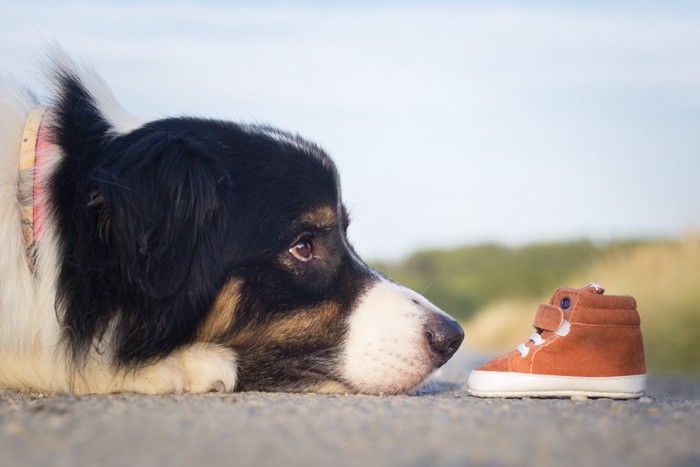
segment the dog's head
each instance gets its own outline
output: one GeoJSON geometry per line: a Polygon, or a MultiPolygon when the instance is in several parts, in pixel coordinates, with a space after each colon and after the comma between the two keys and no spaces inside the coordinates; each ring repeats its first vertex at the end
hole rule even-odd
{"type": "Polygon", "coordinates": [[[112,131],[93,98],[66,75],[63,98],[54,109],[56,140],[67,156],[55,180],[81,180],[56,189],[65,260],[61,270],[64,323],[74,336],[73,347],[89,346],[93,336],[110,328],[118,361],[135,363],[166,354],[178,346],[197,341],[211,342],[232,348],[238,356],[239,389],[383,393],[401,393],[415,387],[453,355],[464,337],[460,325],[424,298],[390,280],[358,258],[347,238],[349,215],[342,201],[337,170],[329,157],[317,146],[298,137],[271,128],[192,118],[158,120],[119,135],[112,131]],[[99,304],[91,315],[76,309],[87,300],[99,304]]]}
{"type": "Polygon", "coordinates": [[[201,335],[217,339],[234,348],[239,356],[239,386],[244,389],[271,389],[385,393],[404,392],[419,384],[428,374],[448,360],[460,345],[464,334],[457,323],[421,296],[395,283],[363,262],[355,252],[347,237],[349,215],[342,202],[338,174],[330,158],[317,146],[275,130],[238,126],[236,138],[247,140],[243,146],[251,147],[256,158],[242,161],[240,155],[221,155],[235,162],[229,166],[234,202],[228,214],[234,224],[243,220],[243,227],[227,240],[226,249],[238,252],[226,268],[231,274],[202,328],[201,335]]]}

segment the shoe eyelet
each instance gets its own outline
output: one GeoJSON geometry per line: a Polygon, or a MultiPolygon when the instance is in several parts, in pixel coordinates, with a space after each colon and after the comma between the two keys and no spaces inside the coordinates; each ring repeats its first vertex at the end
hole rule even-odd
{"type": "Polygon", "coordinates": [[[569,297],[565,297],[561,300],[560,305],[562,309],[568,309],[571,305],[571,300],[569,297]]]}

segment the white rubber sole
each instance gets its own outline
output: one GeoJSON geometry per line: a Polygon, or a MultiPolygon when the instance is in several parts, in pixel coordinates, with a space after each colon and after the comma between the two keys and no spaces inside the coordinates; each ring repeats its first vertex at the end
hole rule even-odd
{"type": "Polygon", "coordinates": [[[468,389],[471,395],[482,397],[557,397],[576,396],[599,397],[621,399],[637,398],[641,396],[646,386],[646,374],[639,375],[608,377],[578,377],[507,372],[472,371],[468,381],[468,389]]]}

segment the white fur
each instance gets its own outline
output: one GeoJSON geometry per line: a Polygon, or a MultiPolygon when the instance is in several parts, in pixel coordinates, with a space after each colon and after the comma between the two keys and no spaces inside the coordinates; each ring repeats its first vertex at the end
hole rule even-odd
{"type": "Polygon", "coordinates": [[[435,368],[428,342],[426,323],[431,314],[446,315],[422,296],[404,287],[382,278],[363,295],[349,320],[349,330],[341,356],[342,367],[341,376],[360,392],[392,394],[408,391],[423,381],[435,368]]]}
{"type": "MultiPolygon", "coordinates": [[[[111,363],[111,344],[109,331],[100,345],[102,349],[89,354],[84,368],[74,368],[64,344],[55,306],[59,254],[55,226],[48,218],[37,246],[36,274],[32,274],[27,261],[21,229],[17,189],[20,146],[26,118],[31,109],[38,104],[28,92],[6,81],[0,82],[0,203],[0,387],[53,391],[71,391],[79,393],[107,393],[125,391],[147,393],[182,392],[205,392],[211,390],[232,391],[236,383],[236,356],[232,350],[212,344],[196,343],[178,350],[155,364],[127,372],[115,369],[111,363]]],[[[92,95],[98,108],[113,128],[113,134],[127,133],[142,125],[143,121],[128,116],[119,106],[100,78],[75,66],[61,51],[57,50],[52,53],[54,71],[61,67],[74,73],[92,95]]],[[[51,177],[63,155],[55,153],[46,168],[46,176],[51,177]]],[[[51,200],[47,199],[47,209],[51,200]]]]}
{"type": "Polygon", "coordinates": [[[54,366],[55,362],[51,357],[59,343],[59,330],[53,307],[51,288],[53,276],[50,258],[54,243],[51,238],[51,225],[46,226],[47,234],[46,251],[42,252],[37,263],[37,279],[30,272],[25,254],[25,247],[21,233],[17,189],[19,149],[26,116],[36,103],[27,92],[7,82],[0,82],[0,189],[0,290],[0,382],[6,386],[26,387],[39,380],[60,381],[60,370],[54,366]]]}

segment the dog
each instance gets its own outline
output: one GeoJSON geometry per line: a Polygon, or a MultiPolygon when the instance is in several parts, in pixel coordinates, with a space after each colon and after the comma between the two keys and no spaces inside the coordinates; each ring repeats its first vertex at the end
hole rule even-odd
{"type": "Polygon", "coordinates": [[[396,394],[410,392],[453,355],[465,336],[458,323],[420,295],[396,283],[361,260],[347,239],[349,216],[341,198],[338,172],[331,158],[317,144],[272,127],[188,117],[143,121],[126,115],[104,83],[90,68],[77,65],[60,50],[52,51],[46,73],[52,95],[44,108],[27,90],[6,82],[0,84],[0,387],[81,394],[127,392],[148,394],[246,390],[336,393],[396,394]]]}

